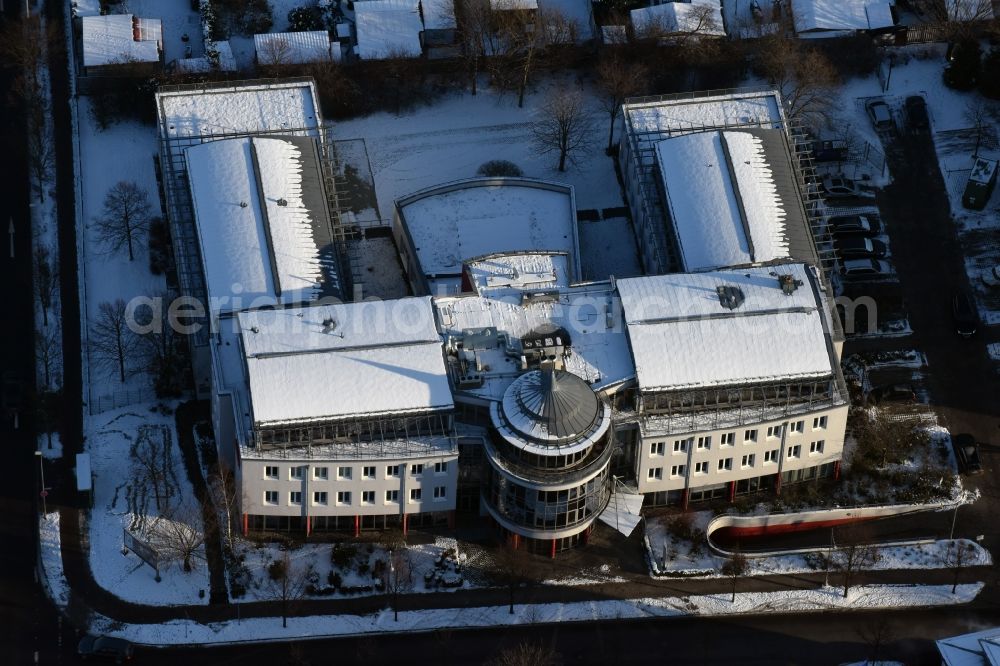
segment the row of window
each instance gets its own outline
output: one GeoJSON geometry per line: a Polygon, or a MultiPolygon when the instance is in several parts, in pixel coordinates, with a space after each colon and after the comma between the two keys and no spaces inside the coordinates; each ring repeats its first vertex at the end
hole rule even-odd
{"type": "MultiPolygon", "coordinates": [[[[327,506],[329,496],[327,491],[313,491],[312,506],[327,506]]],[[[336,495],[336,506],[348,506],[352,504],[352,491],[338,491],[336,495]]],[[[264,492],[264,505],[277,506],[279,502],[279,492],[270,490],[264,492]]],[[[288,495],[288,504],[292,506],[302,506],[302,491],[290,491],[288,495]]],[[[362,491],[361,505],[374,505],[376,495],[375,491],[362,491]]],[[[399,503],[399,490],[387,490],[385,494],[385,504],[399,503]]],[[[437,486],[433,488],[433,500],[443,500],[447,498],[446,486],[437,486]]],[[[410,502],[418,502],[422,500],[422,489],[415,488],[410,490],[410,502]]]]}
{"type": "MultiPolygon", "coordinates": [[[[687,453],[692,446],[698,451],[710,450],[712,446],[712,435],[674,440],[672,449],[673,453],[687,453]]],[[[666,442],[651,442],[649,451],[650,455],[665,456],[666,448],[666,442]]],[[[734,447],[736,432],[728,432],[720,435],[720,447],[734,447]]],[[[783,425],[767,426],[766,433],[766,439],[776,439],[782,436],[783,425]]],[[[746,429],[743,435],[743,444],[751,444],[758,441],[758,429],[746,429]]],[[[822,430],[827,428],[827,415],[813,418],[813,430],[822,430]]],[[[794,433],[804,433],[805,422],[800,420],[789,424],[789,430],[794,433]]]]}
{"type": "MultiPolygon", "coordinates": [[[[302,480],[306,477],[307,465],[289,467],[288,474],[288,480],[302,480]]],[[[338,466],[336,470],[336,479],[341,480],[351,480],[353,476],[353,466],[338,466]]],[[[317,466],[312,468],[312,479],[317,480],[329,480],[329,468],[325,466],[317,466]]],[[[269,465],[264,467],[264,479],[279,480],[280,469],[278,465],[269,465]]],[[[385,469],[385,478],[398,478],[402,475],[403,465],[388,465],[385,469]]],[[[371,480],[376,478],[377,467],[373,465],[362,467],[362,478],[371,480]]],[[[435,474],[445,474],[448,470],[448,462],[435,462],[433,468],[435,474]]],[[[416,476],[424,473],[424,464],[410,464],[410,474],[416,476]]]]}
{"type": "MultiPolygon", "coordinates": [[[[734,457],[719,459],[717,463],[717,472],[733,471],[734,457]]],[[[678,478],[686,476],[687,466],[681,464],[670,466],[670,478],[678,478]]],[[[741,457],[740,469],[749,469],[755,466],[756,454],[746,454],[741,457]]],[[[818,440],[809,443],[809,455],[822,454],[826,440],[818,440]]],[[[647,480],[663,480],[664,467],[653,467],[648,469],[647,480]]],[[[763,464],[777,463],[779,455],[779,449],[773,449],[764,452],[763,464]]],[[[786,448],[786,458],[791,459],[801,458],[802,445],[794,445],[786,448]]],[[[695,463],[694,474],[707,474],[709,470],[709,461],[700,461],[695,463]]]]}

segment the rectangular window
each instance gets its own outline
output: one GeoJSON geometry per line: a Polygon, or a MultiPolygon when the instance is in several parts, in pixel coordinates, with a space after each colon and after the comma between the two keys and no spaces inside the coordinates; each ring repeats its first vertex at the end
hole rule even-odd
{"type": "Polygon", "coordinates": [[[697,438],[697,450],[707,450],[711,448],[711,436],[702,436],[697,438]]]}
{"type": "Polygon", "coordinates": [[[300,506],[302,502],[302,495],[301,491],[291,491],[289,494],[289,504],[291,505],[300,506]]]}
{"type": "Polygon", "coordinates": [[[810,443],[810,454],[822,453],[824,449],[825,440],[818,440],[810,443]]]}
{"type": "Polygon", "coordinates": [[[375,466],[364,466],[363,469],[363,478],[368,479],[375,479],[376,470],[375,466]]]}
{"type": "Polygon", "coordinates": [[[751,443],[757,441],[757,432],[756,428],[751,430],[745,430],[744,435],[744,443],[751,443]]]}
{"type": "Polygon", "coordinates": [[[301,480],[305,478],[305,466],[292,466],[289,471],[289,476],[291,480],[301,480]]]}
{"type": "Polygon", "coordinates": [[[328,467],[315,467],[313,470],[313,478],[319,480],[328,480],[328,467]]]}
{"type": "Polygon", "coordinates": [[[782,431],[782,425],[777,425],[775,426],[769,426],[766,432],[766,436],[768,439],[781,437],[782,431]]]}
{"type": "Polygon", "coordinates": [[[765,451],[764,456],[764,463],[773,463],[777,462],[778,456],[778,449],[772,449],[774,450],[765,451]]]}
{"type": "Polygon", "coordinates": [[[337,496],[337,505],[351,505],[351,491],[338,491],[337,496]]]}
{"type": "Polygon", "coordinates": [[[264,504],[269,505],[278,505],[278,491],[265,491],[264,496],[264,504]]]}
{"type": "Polygon", "coordinates": [[[684,439],[682,440],[675,440],[673,444],[673,453],[687,453],[690,439],[684,439]]]}
{"type": "Polygon", "coordinates": [[[654,442],[650,444],[650,455],[657,455],[662,456],[665,452],[665,442],[654,442]]]}
{"type": "Polygon", "coordinates": [[[793,432],[800,433],[804,433],[804,421],[800,420],[792,423],[790,427],[793,432]]]}
{"type": "Polygon", "coordinates": [[[398,490],[387,490],[385,494],[385,503],[398,503],[398,490]]]}
{"type": "Polygon", "coordinates": [[[801,445],[795,445],[787,448],[787,458],[791,459],[792,458],[799,458],[801,454],[801,445]]]}
{"type": "Polygon", "coordinates": [[[313,505],[327,505],[328,501],[328,493],[325,491],[314,491],[313,496],[313,505]]]}
{"type": "Polygon", "coordinates": [[[447,473],[448,469],[448,462],[436,462],[434,465],[434,474],[440,474],[447,473]]]}
{"type": "Polygon", "coordinates": [[[726,458],[718,460],[718,471],[731,471],[732,469],[733,458],[726,458]]]}
{"type": "Polygon", "coordinates": [[[423,473],[423,464],[412,464],[410,467],[410,474],[416,476],[414,475],[419,475],[423,473]]]}
{"type": "Polygon", "coordinates": [[[671,477],[676,478],[685,476],[686,472],[686,465],[675,465],[671,467],[671,477]]]}
{"type": "Polygon", "coordinates": [[[342,466],[337,468],[337,479],[343,479],[350,480],[352,477],[352,467],[346,466],[342,466]]]}
{"type": "Polygon", "coordinates": [[[278,479],[279,474],[279,470],[278,466],[265,466],[264,477],[268,479],[278,479]]]}
{"type": "Polygon", "coordinates": [[[386,467],[386,477],[400,477],[400,465],[390,465],[386,467]]]}
{"type": "Polygon", "coordinates": [[[827,429],[828,416],[821,416],[819,417],[814,417],[813,422],[812,428],[815,430],[820,429],[827,429]]]}
{"type": "Polygon", "coordinates": [[[362,491],[362,503],[368,505],[374,504],[375,500],[375,491],[362,491]]]}
{"type": "Polygon", "coordinates": [[[657,467],[655,468],[651,468],[648,470],[647,477],[648,480],[661,480],[663,467],[657,467]]]}
{"type": "Polygon", "coordinates": [[[419,488],[415,488],[410,490],[410,494],[409,498],[411,502],[420,501],[422,494],[422,490],[419,488]]]}
{"type": "Polygon", "coordinates": [[[695,469],[695,474],[706,474],[708,471],[708,463],[706,460],[701,462],[696,462],[695,469]]]}
{"type": "Polygon", "coordinates": [[[728,433],[723,433],[721,436],[721,446],[733,446],[735,441],[735,432],[730,432],[728,433]]]}
{"type": "Polygon", "coordinates": [[[742,456],[741,463],[741,468],[749,468],[754,466],[755,460],[755,454],[748,454],[742,456]]]}
{"type": "Polygon", "coordinates": [[[433,492],[434,499],[446,499],[446,486],[435,486],[433,492]]]}

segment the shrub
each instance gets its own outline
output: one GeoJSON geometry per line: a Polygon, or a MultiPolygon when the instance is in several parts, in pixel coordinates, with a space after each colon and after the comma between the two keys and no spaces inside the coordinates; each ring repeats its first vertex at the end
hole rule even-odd
{"type": "Polygon", "coordinates": [[[289,26],[288,30],[292,32],[299,31],[311,31],[323,29],[323,25],[321,13],[319,7],[312,7],[300,6],[290,10],[287,15],[289,26]]]}
{"type": "Polygon", "coordinates": [[[285,562],[282,560],[276,560],[269,565],[267,569],[270,580],[277,581],[283,580],[286,575],[286,571],[285,562]]]}
{"type": "Polygon", "coordinates": [[[149,269],[155,275],[162,275],[168,270],[170,263],[171,242],[168,224],[159,216],[151,218],[148,237],[149,249],[149,269]]]}
{"type": "Polygon", "coordinates": [[[477,171],[477,175],[487,177],[518,177],[523,176],[523,171],[515,163],[505,160],[491,160],[482,164],[477,171]]]}
{"type": "Polygon", "coordinates": [[[330,571],[327,578],[328,585],[334,588],[339,588],[342,583],[342,578],[339,573],[334,571],[330,571]]]}
{"type": "Polygon", "coordinates": [[[331,551],[331,563],[338,568],[342,568],[349,567],[353,561],[357,552],[357,548],[352,545],[336,544],[331,551]]]}
{"type": "Polygon", "coordinates": [[[668,521],[667,527],[670,534],[676,538],[681,539],[688,540],[692,538],[692,534],[693,520],[691,514],[683,513],[675,516],[668,521]]]}

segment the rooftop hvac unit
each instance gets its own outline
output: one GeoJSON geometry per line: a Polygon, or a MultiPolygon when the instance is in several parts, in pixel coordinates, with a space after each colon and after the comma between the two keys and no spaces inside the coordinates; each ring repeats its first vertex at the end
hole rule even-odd
{"type": "Polygon", "coordinates": [[[481,388],[484,383],[483,375],[476,373],[468,373],[457,378],[457,389],[466,389],[481,388]]]}
{"type": "Polygon", "coordinates": [[[791,274],[780,274],[778,277],[779,284],[784,294],[789,295],[793,294],[803,282],[794,278],[791,274]]]}
{"type": "Polygon", "coordinates": [[[743,292],[739,287],[727,285],[718,286],[716,290],[722,307],[733,311],[745,302],[745,296],[743,292]]]}

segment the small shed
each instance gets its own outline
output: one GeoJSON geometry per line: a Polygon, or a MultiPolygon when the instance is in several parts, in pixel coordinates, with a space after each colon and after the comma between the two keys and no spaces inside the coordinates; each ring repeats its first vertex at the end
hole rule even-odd
{"type": "Polygon", "coordinates": [[[255,54],[258,65],[288,65],[335,60],[339,61],[341,53],[339,48],[332,49],[329,33],[324,30],[312,31],[254,34],[255,54]]]}
{"type": "Polygon", "coordinates": [[[93,478],[90,455],[86,453],[76,454],[76,484],[78,496],[85,504],[88,508],[93,506],[93,478]]]}
{"type": "MultiPolygon", "coordinates": [[[[99,16],[84,16],[80,19],[84,70],[88,74],[104,73],[113,74],[124,65],[145,65],[158,68],[162,63],[162,22],[158,19],[143,19],[130,14],[118,14],[99,16]]],[[[137,73],[142,74],[143,67],[135,68],[137,73]]]]}
{"type": "Polygon", "coordinates": [[[968,209],[975,210],[983,210],[992,195],[997,179],[998,161],[977,157],[966,186],[962,200],[963,206],[968,209]]]}

